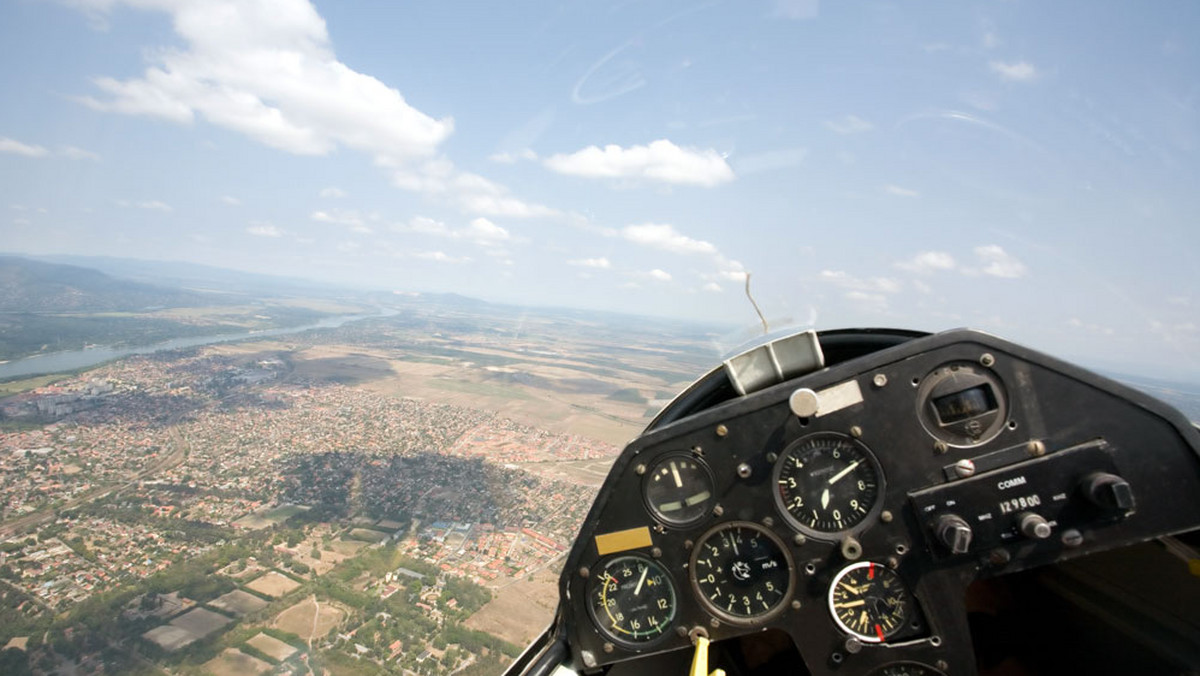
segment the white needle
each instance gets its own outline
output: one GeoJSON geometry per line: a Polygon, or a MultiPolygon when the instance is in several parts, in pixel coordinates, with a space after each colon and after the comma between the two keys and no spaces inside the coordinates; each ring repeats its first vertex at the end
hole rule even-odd
{"type": "Polygon", "coordinates": [[[857,467],[862,461],[860,458],[849,465],[841,471],[834,475],[828,480],[828,484],[831,485],[843,478],[857,467]]]}
{"type": "Polygon", "coordinates": [[[639,595],[642,587],[647,575],[648,567],[643,567],[642,573],[636,586],[634,592],[635,597],[639,595]]]}
{"type": "Polygon", "coordinates": [[[681,478],[676,465],[673,460],[670,464],[670,468],[677,488],[681,488],[683,485],[681,478]]]}
{"type": "Polygon", "coordinates": [[[822,509],[827,508],[829,503],[830,497],[830,493],[827,487],[822,491],[821,500],[821,505],[822,509]]]}

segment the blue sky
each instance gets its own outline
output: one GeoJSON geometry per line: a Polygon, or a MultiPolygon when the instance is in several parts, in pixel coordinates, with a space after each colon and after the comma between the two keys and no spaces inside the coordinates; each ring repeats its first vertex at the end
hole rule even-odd
{"type": "Polygon", "coordinates": [[[976,326],[1085,363],[1200,378],[1199,264],[1200,5],[1186,1],[1137,4],[1108,2],[820,3],[816,2],[424,3],[177,0],[13,0],[0,6],[0,251],[89,254],[190,261],[385,289],[456,292],[497,301],[607,309],[753,325],[757,320],[741,289],[747,271],[763,310],[775,325],[884,325],[928,329],[976,326]]]}

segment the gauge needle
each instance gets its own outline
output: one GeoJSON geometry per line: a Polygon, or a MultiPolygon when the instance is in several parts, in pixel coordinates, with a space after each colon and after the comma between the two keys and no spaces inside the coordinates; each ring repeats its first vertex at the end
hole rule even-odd
{"type": "Polygon", "coordinates": [[[677,468],[676,463],[672,461],[670,464],[670,468],[677,488],[681,488],[683,485],[682,480],[677,468]]]}
{"type": "Polygon", "coordinates": [[[836,602],[833,607],[840,608],[848,608],[860,606],[865,604],[866,602],[863,598],[858,600],[837,604],[836,602]]]}
{"type": "Polygon", "coordinates": [[[821,498],[821,505],[822,509],[827,508],[829,503],[830,497],[830,493],[828,488],[825,488],[822,493],[821,498]]]}
{"type": "Polygon", "coordinates": [[[643,585],[646,579],[648,570],[648,566],[643,568],[642,572],[634,591],[634,597],[638,596],[643,585]]]}
{"type": "Polygon", "coordinates": [[[832,485],[853,471],[862,461],[861,459],[854,461],[841,471],[834,475],[828,480],[828,484],[832,485]]]}

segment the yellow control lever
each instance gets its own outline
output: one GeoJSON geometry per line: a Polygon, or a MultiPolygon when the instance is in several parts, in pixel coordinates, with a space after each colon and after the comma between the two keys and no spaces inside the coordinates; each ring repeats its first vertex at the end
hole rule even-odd
{"type": "Polygon", "coordinates": [[[700,635],[696,635],[694,638],[696,649],[691,666],[690,672],[690,676],[725,676],[725,672],[721,669],[717,669],[710,673],[708,671],[708,649],[710,641],[706,636],[700,635]]]}

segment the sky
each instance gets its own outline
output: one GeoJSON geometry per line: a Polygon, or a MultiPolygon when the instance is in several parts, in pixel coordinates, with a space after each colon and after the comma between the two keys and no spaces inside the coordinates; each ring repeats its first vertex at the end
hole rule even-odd
{"type": "Polygon", "coordinates": [[[760,322],[744,292],[745,276],[771,327],[887,326],[931,330],[970,325],[1088,365],[1200,380],[1200,114],[1200,4],[1184,0],[1149,3],[998,1],[949,3],[775,1],[683,2],[309,2],[305,0],[7,0],[0,10],[0,252],[101,255],[190,262],[394,291],[453,292],[499,302],[594,309],[718,322],[751,330],[760,322]]]}

